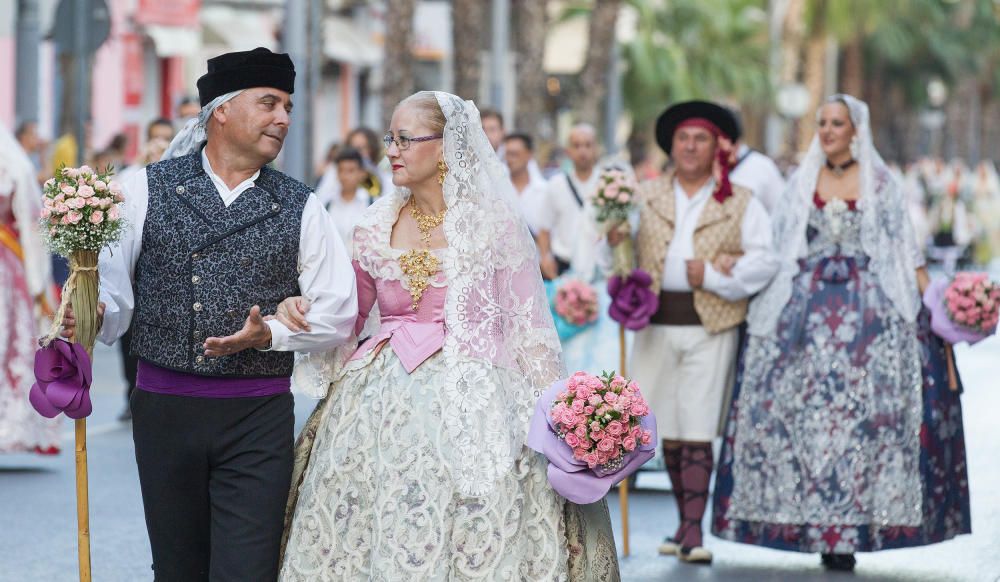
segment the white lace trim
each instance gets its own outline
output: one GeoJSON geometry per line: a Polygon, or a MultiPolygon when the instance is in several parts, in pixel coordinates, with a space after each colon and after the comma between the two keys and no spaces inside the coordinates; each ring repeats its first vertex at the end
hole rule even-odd
{"type": "MultiPolygon", "coordinates": [[[[901,189],[873,145],[867,105],[851,96],[837,95],[847,103],[857,136],[860,183],[858,209],[862,216],[861,243],[882,288],[897,312],[908,322],[914,322],[920,307],[915,270],[923,261],[907,212],[901,189]]],[[[797,173],[790,180],[783,196],[785,203],[777,205],[773,215],[775,246],[780,254],[781,265],[778,274],[751,304],[747,319],[750,333],[759,336],[773,336],[781,313],[791,296],[792,279],[798,271],[798,259],[806,256],[808,249],[806,230],[820,168],[826,161],[816,135],[797,173]]]]}

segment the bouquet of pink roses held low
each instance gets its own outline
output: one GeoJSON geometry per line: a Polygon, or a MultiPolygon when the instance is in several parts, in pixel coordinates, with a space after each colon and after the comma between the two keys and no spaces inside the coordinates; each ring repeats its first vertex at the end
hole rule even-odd
{"type": "Polygon", "coordinates": [[[569,279],[557,288],[555,299],[555,310],[557,314],[571,324],[579,326],[596,321],[598,317],[598,300],[596,292],[592,287],[581,281],[574,279],[569,279]]]}
{"type": "Polygon", "coordinates": [[[528,435],[528,446],[546,456],[549,460],[548,481],[559,494],[576,503],[592,503],[602,498],[610,488],[632,474],[655,454],[655,420],[637,385],[612,372],[597,376],[578,371],[567,379],[556,383],[539,399],[528,435]]]}
{"type": "Polygon", "coordinates": [[[951,344],[966,342],[973,345],[995,334],[1000,316],[1000,286],[990,281],[986,273],[959,272],[950,282],[945,279],[936,279],[930,283],[924,293],[923,302],[929,311],[931,318],[930,324],[933,332],[946,342],[946,356],[948,367],[949,387],[953,390],[958,390],[958,383],[951,344]]]}
{"type": "Polygon", "coordinates": [[[567,341],[586,329],[597,321],[599,314],[599,306],[597,293],[595,289],[583,281],[568,278],[551,281],[547,281],[545,286],[556,329],[561,341],[567,341]]]}
{"type": "Polygon", "coordinates": [[[950,343],[957,343],[965,341],[973,345],[994,334],[1000,317],[1000,285],[990,281],[986,273],[959,272],[950,283],[944,279],[935,280],[927,288],[924,295],[924,302],[931,313],[931,325],[934,332],[940,337],[950,343]]]}

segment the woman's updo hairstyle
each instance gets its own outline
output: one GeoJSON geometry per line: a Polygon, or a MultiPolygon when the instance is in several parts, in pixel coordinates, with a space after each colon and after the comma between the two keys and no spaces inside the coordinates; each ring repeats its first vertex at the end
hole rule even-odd
{"type": "Polygon", "coordinates": [[[432,131],[437,134],[443,134],[446,123],[446,119],[433,91],[420,91],[406,98],[397,105],[396,110],[404,106],[410,106],[416,108],[421,114],[421,118],[432,131]]]}

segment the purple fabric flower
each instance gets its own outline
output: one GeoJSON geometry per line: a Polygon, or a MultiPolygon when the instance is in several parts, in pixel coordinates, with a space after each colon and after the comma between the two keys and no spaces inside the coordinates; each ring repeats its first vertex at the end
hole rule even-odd
{"type": "Polygon", "coordinates": [[[624,455],[622,469],[608,473],[599,468],[591,470],[585,462],[575,459],[571,447],[558,437],[550,414],[553,402],[559,392],[566,389],[567,379],[555,382],[538,400],[529,427],[527,446],[545,456],[549,462],[547,473],[549,483],[557,493],[572,502],[579,504],[593,503],[603,498],[610,488],[635,472],[655,455],[657,436],[655,417],[651,412],[641,419],[640,424],[642,428],[650,431],[653,437],[647,445],[639,445],[632,451],[624,455]]]}
{"type": "Polygon", "coordinates": [[[652,281],[651,276],[641,269],[634,269],[624,280],[618,275],[613,276],[609,279],[607,288],[612,301],[609,310],[609,314],[612,319],[620,323],[627,329],[634,331],[640,330],[648,325],[651,317],[658,308],[658,296],[650,288],[652,281]]]}
{"type": "Polygon", "coordinates": [[[964,341],[972,345],[988,337],[993,334],[985,334],[956,323],[949,317],[945,303],[945,293],[950,283],[947,279],[935,279],[928,286],[923,295],[923,303],[931,313],[931,328],[935,335],[952,344],[956,344],[964,341]]]}
{"type": "Polygon", "coordinates": [[[92,406],[89,391],[92,380],[92,366],[90,358],[82,345],[58,339],[51,342],[48,347],[37,349],[35,356],[34,369],[36,381],[29,393],[30,402],[37,412],[46,417],[53,418],[61,412],[74,419],[84,418],[92,413],[92,406]]]}

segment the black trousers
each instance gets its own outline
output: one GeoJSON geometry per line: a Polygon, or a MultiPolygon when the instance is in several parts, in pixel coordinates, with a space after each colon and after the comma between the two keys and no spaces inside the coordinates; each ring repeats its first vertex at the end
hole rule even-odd
{"type": "Polygon", "coordinates": [[[126,402],[129,402],[136,385],[138,357],[130,353],[130,349],[132,336],[131,326],[119,340],[120,349],[123,363],[123,370],[127,385],[126,392],[126,402]]]}
{"type": "Polygon", "coordinates": [[[158,394],[136,389],[131,398],[135,451],[156,582],[272,582],[277,579],[279,547],[293,463],[293,396],[289,393],[269,397],[221,399],[187,397],[158,394]]]}

